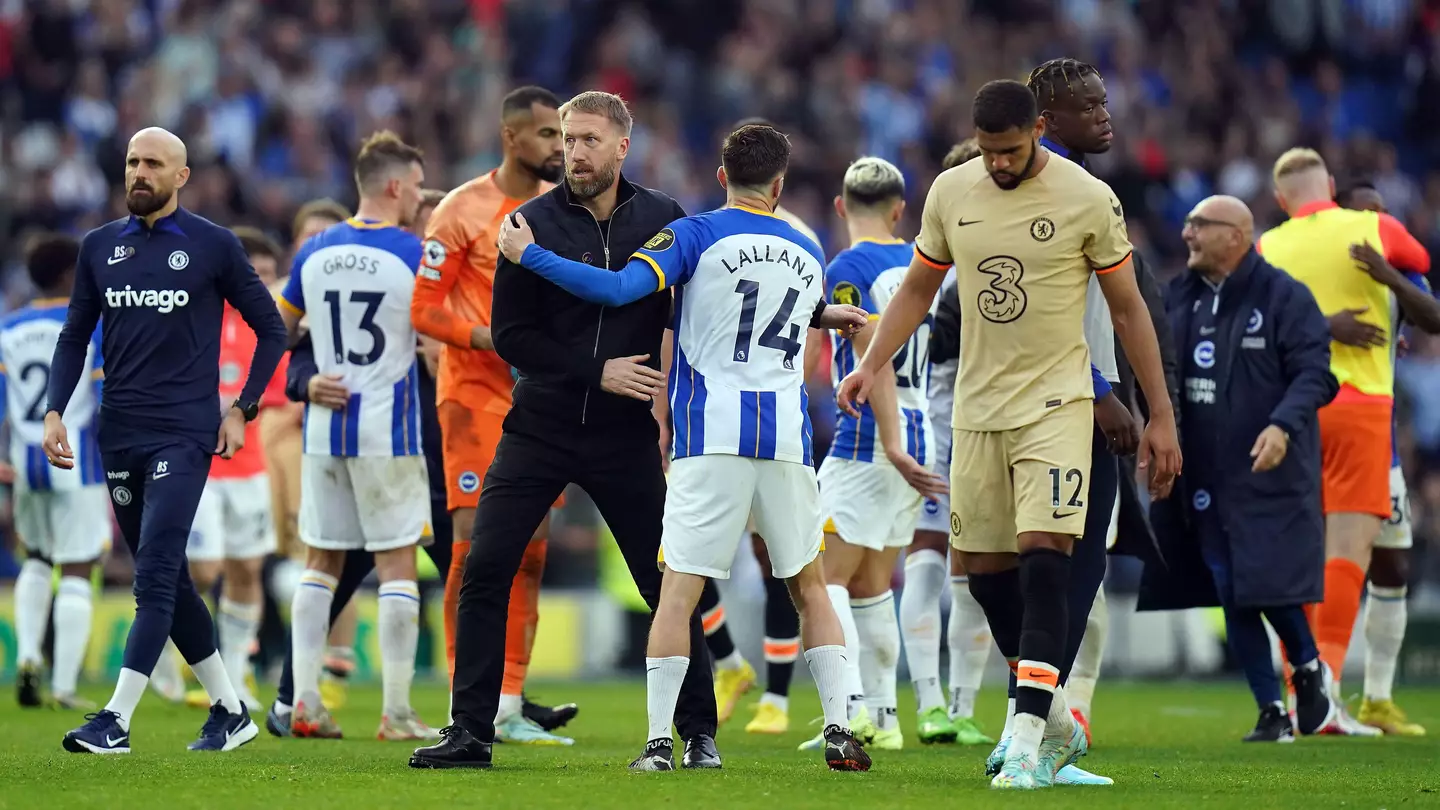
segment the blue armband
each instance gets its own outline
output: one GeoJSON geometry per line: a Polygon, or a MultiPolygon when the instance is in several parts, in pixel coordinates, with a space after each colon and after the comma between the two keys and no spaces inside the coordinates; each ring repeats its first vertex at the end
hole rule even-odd
{"type": "Polygon", "coordinates": [[[1111,393],[1113,389],[1112,385],[1103,375],[1098,368],[1093,365],[1091,366],[1094,391],[1094,398],[1098,401],[1111,393]]]}

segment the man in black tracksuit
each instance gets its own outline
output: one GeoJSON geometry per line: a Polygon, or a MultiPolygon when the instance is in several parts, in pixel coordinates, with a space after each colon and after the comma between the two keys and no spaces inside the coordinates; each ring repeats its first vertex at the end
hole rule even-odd
{"type": "MultiPolygon", "coordinates": [[[[501,257],[493,289],[492,334],[496,352],[519,372],[512,405],[481,493],[459,601],[451,726],[440,743],[416,750],[409,764],[417,768],[489,767],[503,673],[508,596],[527,543],[562,490],[572,482],[587,491],[615,537],[639,591],[653,610],[658,603],[661,575],[657,565],[666,488],[651,400],[664,392],[659,366],[661,339],[670,316],[671,296],[664,290],[618,309],[588,303],[501,257]]],[[[566,153],[566,182],[517,209],[532,226],[536,242],[564,258],[619,270],[648,239],[686,213],[667,195],[631,184],[619,173],[628,145],[631,117],[619,97],[594,91],[583,93],[560,108],[566,153]]],[[[676,725],[685,745],[684,766],[720,768],[713,738],[717,725],[710,659],[697,611],[691,622],[691,661],[676,711],[676,725]]]]}

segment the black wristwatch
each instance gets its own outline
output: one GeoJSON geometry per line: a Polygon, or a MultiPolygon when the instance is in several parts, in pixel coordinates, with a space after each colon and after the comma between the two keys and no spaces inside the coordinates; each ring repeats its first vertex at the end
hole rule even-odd
{"type": "Polygon", "coordinates": [[[232,404],[232,408],[240,410],[247,422],[253,421],[257,418],[259,411],[259,406],[258,402],[251,401],[247,402],[237,398],[232,404]]]}

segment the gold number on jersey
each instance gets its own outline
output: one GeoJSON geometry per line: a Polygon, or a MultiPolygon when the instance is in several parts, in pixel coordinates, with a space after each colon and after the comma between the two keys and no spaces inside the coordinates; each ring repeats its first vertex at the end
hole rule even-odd
{"type": "Polygon", "coordinates": [[[982,290],[977,297],[978,310],[983,317],[994,323],[1009,323],[1018,319],[1025,311],[1027,304],[1027,296],[1020,284],[1024,274],[1023,264],[1014,257],[1001,255],[984,259],[977,267],[977,271],[992,277],[988,289],[982,290]]]}

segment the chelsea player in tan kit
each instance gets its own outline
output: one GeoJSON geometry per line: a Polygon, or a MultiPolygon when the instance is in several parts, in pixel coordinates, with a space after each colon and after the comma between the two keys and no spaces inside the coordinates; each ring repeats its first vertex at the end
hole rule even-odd
{"type": "Polygon", "coordinates": [[[875,373],[923,321],[949,267],[955,265],[962,318],[951,472],[951,542],[963,558],[972,593],[984,610],[998,646],[1018,676],[1015,735],[992,787],[1025,789],[1052,785],[1054,773],[1086,752],[1085,735],[1068,711],[1058,683],[1058,664],[1064,652],[1070,551],[1084,529],[1093,419],[1093,386],[1082,321],[1089,278],[1098,274],[1116,331],[1150,402],[1158,404],[1140,442],[1139,465],[1149,472],[1152,496],[1165,498],[1182,464],[1174,418],[1166,391],[1153,324],[1135,282],[1121,207],[1107,185],[1074,163],[1054,157],[1037,142],[1045,130],[1032,93],[1017,81],[994,81],[980,88],[972,112],[982,158],[940,174],[928,193],[914,257],[903,282],[885,310],[861,366],[842,382],[836,397],[844,408],[866,400],[875,373]]]}

